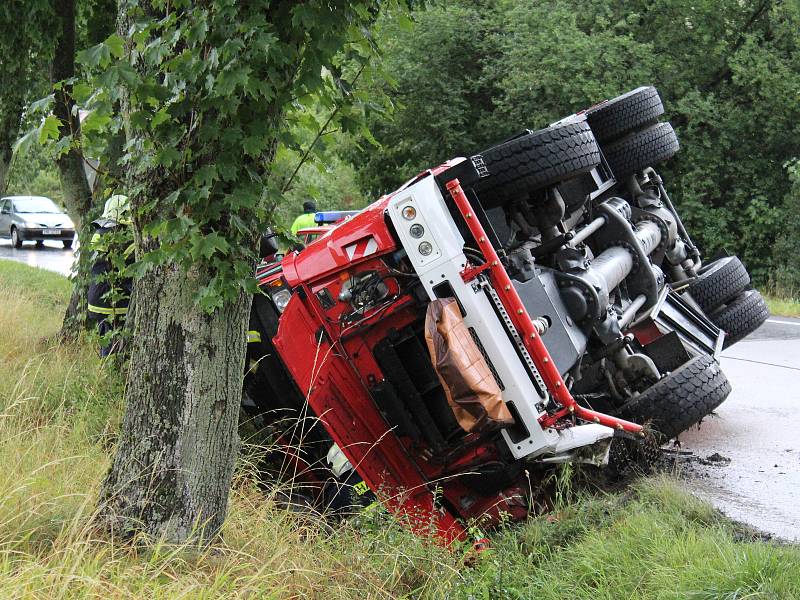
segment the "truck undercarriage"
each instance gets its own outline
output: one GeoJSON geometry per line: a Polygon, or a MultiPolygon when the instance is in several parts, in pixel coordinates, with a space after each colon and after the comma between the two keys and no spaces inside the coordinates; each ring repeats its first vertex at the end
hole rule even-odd
{"type": "Polygon", "coordinates": [[[524,518],[536,505],[535,485],[550,464],[576,461],[604,464],[615,438],[640,439],[648,427],[667,439],[696,424],[726,398],[731,389],[716,360],[727,339],[719,324],[735,325],[734,342],[760,325],[767,316],[742,264],[734,256],[703,265],[654,167],[674,155],[679,145],[670,124],[656,122],[663,110],[656,90],[646,86],[537,131],[528,130],[475,156],[455,159],[427,171],[325,233],[302,250],[263,262],[256,274],[263,293],[254,297],[245,408],[271,426],[295,477],[308,481],[318,503],[323,501],[331,453],[343,452],[348,469],[334,468],[333,477],[355,472],[384,504],[415,531],[448,541],[465,538],[468,522],[488,526],[524,518]]]}

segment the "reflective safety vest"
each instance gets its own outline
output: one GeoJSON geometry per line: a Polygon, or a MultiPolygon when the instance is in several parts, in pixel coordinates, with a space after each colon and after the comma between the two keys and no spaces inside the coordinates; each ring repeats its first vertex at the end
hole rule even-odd
{"type": "Polygon", "coordinates": [[[316,224],[314,219],[315,213],[305,213],[298,216],[294,221],[291,227],[291,231],[292,235],[297,235],[298,230],[306,228],[314,227],[316,224]]]}

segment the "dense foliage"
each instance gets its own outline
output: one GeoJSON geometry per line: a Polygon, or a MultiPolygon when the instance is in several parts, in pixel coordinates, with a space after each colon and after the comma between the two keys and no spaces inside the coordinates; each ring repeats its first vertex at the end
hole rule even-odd
{"type": "Polygon", "coordinates": [[[371,98],[380,98],[375,81],[381,71],[370,64],[375,48],[367,29],[377,15],[378,3],[308,3],[301,5],[265,2],[244,4],[231,0],[194,4],[182,1],[141,3],[130,0],[125,4],[130,20],[122,26],[130,43],[115,35],[83,52],[79,58],[95,78],[75,90],[79,102],[90,110],[83,131],[118,129],[124,125],[129,143],[122,159],[127,175],[125,184],[136,212],[134,223],[139,233],[139,270],[169,261],[187,268],[199,262],[213,267],[214,277],[197,292],[205,309],[216,308],[245,284],[252,284],[251,271],[255,235],[270,223],[272,214],[292,188],[299,163],[324,152],[327,137],[337,130],[352,133],[362,131],[364,112],[381,108],[356,87],[360,78],[370,84],[371,98]],[[273,164],[278,143],[283,152],[273,164]],[[128,102],[122,114],[116,108],[128,102]]]}
{"type": "Polygon", "coordinates": [[[46,72],[44,68],[48,61],[51,49],[46,39],[41,35],[40,24],[52,17],[52,8],[48,2],[28,2],[24,0],[9,0],[0,4],[0,22],[13,24],[15,26],[5,28],[0,39],[0,79],[3,83],[0,93],[0,195],[5,193],[10,164],[12,159],[12,149],[20,129],[23,112],[26,104],[43,93],[45,78],[36,75],[46,72]]]}
{"type": "MultiPolygon", "coordinates": [[[[371,36],[336,59],[337,71],[323,73],[324,92],[294,95],[267,185],[271,198],[257,219],[287,226],[305,198],[315,198],[321,207],[356,207],[405,181],[418,170],[455,155],[473,153],[526,127],[538,128],[569,113],[642,84],[656,84],[682,143],[682,152],[661,171],[692,232],[708,257],[723,251],[742,255],[759,284],[772,284],[794,294],[800,285],[800,276],[788,257],[798,238],[793,229],[798,219],[797,184],[792,185],[791,166],[800,155],[800,2],[767,0],[633,0],[629,2],[550,0],[534,3],[521,0],[459,0],[418,4],[410,22],[405,12],[385,11],[371,36]],[[381,60],[369,59],[366,71],[356,78],[361,62],[352,57],[371,55],[376,45],[382,49],[381,60]],[[395,111],[389,110],[384,93],[388,93],[395,111]],[[363,116],[369,115],[369,130],[363,129],[363,116]]],[[[102,20],[113,0],[79,1],[78,46],[100,42],[96,32],[109,28],[102,20]]],[[[99,133],[109,125],[102,111],[94,111],[86,129],[99,133]]],[[[100,84],[116,84],[120,71],[112,68],[100,84]]],[[[104,55],[98,46],[89,59],[99,65],[104,55]]],[[[93,90],[85,87],[82,101],[87,104],[93,90]]],[[[28,177],[12,174],[12,181],[31,181],[28,177]]],[[[18,160],[14,170],[30,170],[18,160]]]]}
{"type": "Polygon", "coordinates": [[[682,152],[661,171],[690,228],[708,257],[722,250],[741,255],[759,283],[775,282],[793,291],[800,283],[797,271],[784,266],[799,208],[789,197],[791,185],[786,163],[800,155],[800,2],[761,0],[692,1],[688,0],[635,0],[628,2],[549,0],[534,3],[523,0],[462,0],[436,4],[414,14],[415,27],[408,31],[398,19],[384,19],[379,34],[385,48],[384,65],[397,78],[395,119],[375,119],[370,127],[382,146],[377,152],[365,145],[351,156],[358,167],[361,186],[372,195],[391,189],[419,170],[457,154],[473,153],[526,127],[539,128],[570,113],[643,84],[656,84],[682,143],[682,152]]]}

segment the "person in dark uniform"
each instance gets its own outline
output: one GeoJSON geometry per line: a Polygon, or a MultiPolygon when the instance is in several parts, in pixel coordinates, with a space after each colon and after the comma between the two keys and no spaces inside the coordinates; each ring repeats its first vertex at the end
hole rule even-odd
{"type": "Polygon", "coordinates": [[[123,345],[122,332],[127,314],[132,287],[132,279],[124,275],[124,269],[133,262],[134,257],[129,206],[127,197],[123,195],[113,195],[106,201],[102,217],[91,223],[95,230],[89,246],[93,254],[88,297],[88,312],[89,320],[94,323],[101,338],[100,354],[103,358],[119,351],[123,345]]]}

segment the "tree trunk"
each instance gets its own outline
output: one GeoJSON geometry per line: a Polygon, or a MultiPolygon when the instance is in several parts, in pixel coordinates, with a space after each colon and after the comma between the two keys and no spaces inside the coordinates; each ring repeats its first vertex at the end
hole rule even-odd
{"type": "Polygon", "coordinates": [[[0,196],[4,196],[6,192],[9,170],[11,165],[13,150],[13,144],[18,134],[21,117],[21,104],[17,107],[7,107],[6,102],[10,99],[6,98],[0,98],[0,129],[0,196]]]}
{"type": "MultiPolygon", "coordinates": [[[[66,210],[75,225],[80,247],[85,251],[80,252],[77,266],[73,278],[73,292],[62,325],[60,336],[63,341],[73,341],[86,326],[87,297],[90,263],[89,252],[85,252],[91,237],[90,227],[92,203],[92,193],[85,173],[83,156],[78,148],[73,147],[56,159],[66,210]]],[[[75,75],[75,0],[55,0],[54,5],[56,16],[56,42],[51,73],[51,83],[64,82],[75,75]]],[[[75,143],[80,140],[80,124],[72,94],[72,85],[63,84],[60,89],[55,90],[54,114],[61,121],[60,134],[62,138],[70,135],[75,143]]]]}
{"type": "Polygon", "coordinates": [[[6,158],[5,154],[0,149],[0,196],[4,196],[6,194],[6,190],[8,173],[10,166],[10,158],[6,158]]]}
{"type": "Polygon", "coordinates": [[[240,292],[238,299],[209,315],[195,303],[194,294],[198,288],[207,284],[211,274],[194,267],[187,275],[177,267],[165,266],[153,269],[136,282],[133,299],[138,307],[146,306],[148,310],[137,310],[133,316],[135,333],[126,396],[126,411],[115,459],[102,488],[99,515],[100,526],[117,535],[129,536],[137,532],[176,543],[210,541],[219,530],[225,518],[229,490],[239,445],[237,423],[245,355],[246,324],[251,298],[240,292]]]}
{"type": "MultiPolygon", "coordinates": [[[[0,196],[6,195],[8,178],[13,156],[13,146],[19,134],[20,125],[25,101],[24,87],[22,83],[18,85],[4,86],[6,88],[0,91],[0,196]]],[[[16,82],[16,77],[27,77],[28,67],[27,56],[21,57],[16,69],[12,69],[10,73],[15,78],[11,80],[16,82]]]]}

